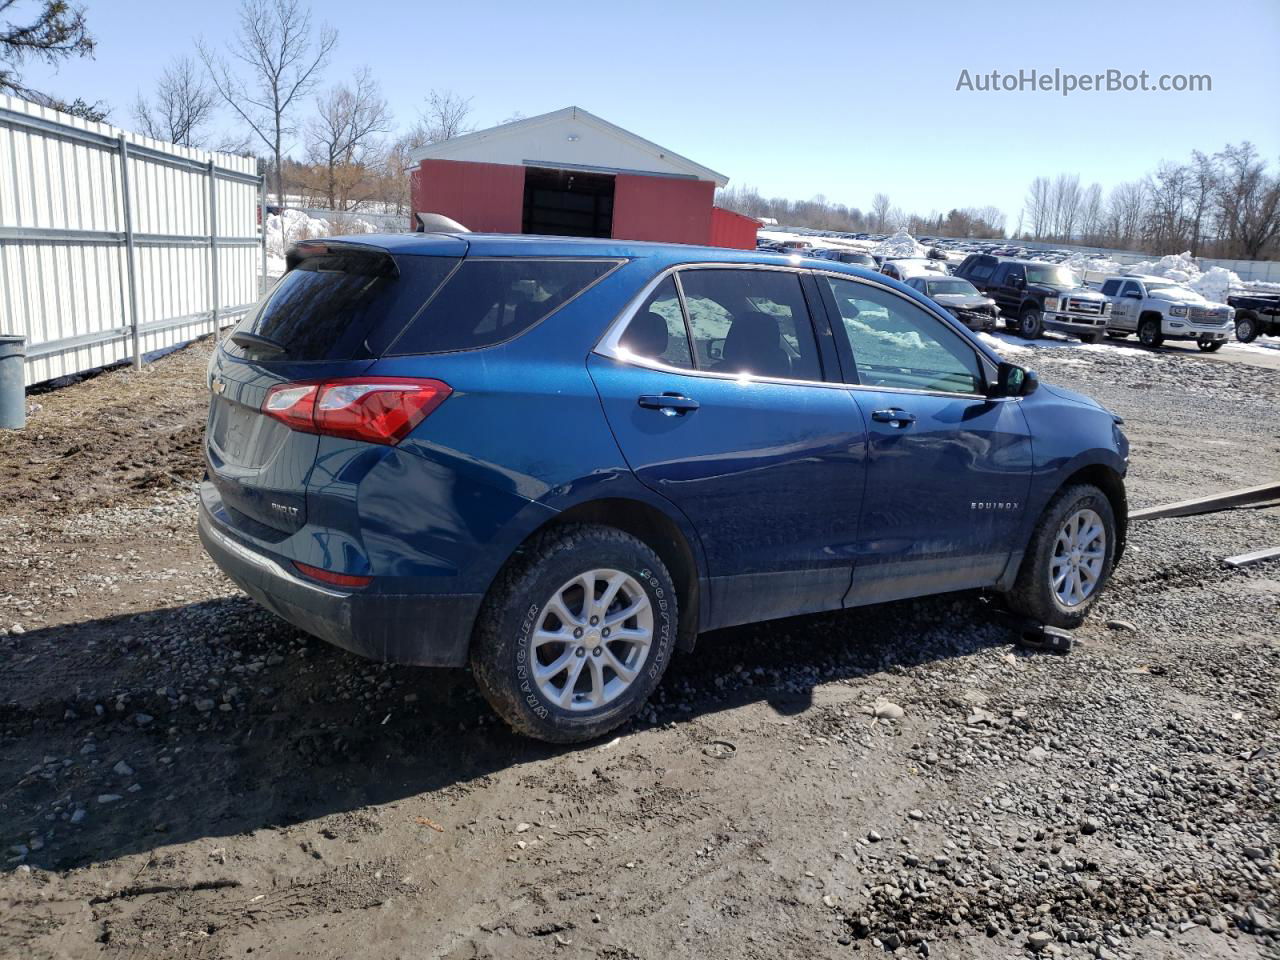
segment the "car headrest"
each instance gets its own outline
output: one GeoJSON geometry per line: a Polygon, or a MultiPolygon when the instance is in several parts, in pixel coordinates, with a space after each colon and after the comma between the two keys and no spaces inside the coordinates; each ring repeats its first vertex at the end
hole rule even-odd
{"type": "Polygon", "coordinates": [[[665,354],[668,344],[668,331],[666,318],[652,311],[636,315],[630,322],[621,340],[621,345],[636,355],[649,358],[656,358],[665,354]]]}

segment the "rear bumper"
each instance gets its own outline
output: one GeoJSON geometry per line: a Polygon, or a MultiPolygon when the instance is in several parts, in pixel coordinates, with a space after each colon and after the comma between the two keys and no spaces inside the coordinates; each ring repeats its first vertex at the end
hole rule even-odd
{"type": "Polygon", "coordinates": [[[302,630],[349,651],[374,660],[431,666],[465,666],[472,627],[483,598],[479,595],[422,594],[386,595],[340,590],[308,581],[290,571],[286,562],[242,541],[224,528],[201,503],[197,528],[205,549],[218,567],[256,602],[302,630]]]}

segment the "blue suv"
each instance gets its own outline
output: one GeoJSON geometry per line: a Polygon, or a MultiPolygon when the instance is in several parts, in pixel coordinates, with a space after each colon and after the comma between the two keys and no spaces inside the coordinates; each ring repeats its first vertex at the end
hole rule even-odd
{"type": "Polygon", "coordinates": [[[302,629],[364,656],[403,663],[470,667],[493,708],[517,731],[559,743],[597,737],[633,715],[657,685],[675,650],[691,650],[702,630],[957,590],[996,590],[1023,615],[1068,628],[1082,622],[1124,549],[1128,444],[1116,417],[1086,397],[1046,384],[994,354],[945,310],[906,286],[855,266],[765,253],[605,240],[486,235],[416,234],[305,242],[291,251],[288,272],[217,349],[209,367],[211,398],[199,530],[209,555],[256,601],[302,629]]]}

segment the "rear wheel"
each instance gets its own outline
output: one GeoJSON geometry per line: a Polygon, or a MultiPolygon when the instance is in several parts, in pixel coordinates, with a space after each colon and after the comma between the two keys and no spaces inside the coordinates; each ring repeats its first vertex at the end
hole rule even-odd
{"type": "Polygon", "coordinates": [[[1089,344],[1096,344],[1100,342],[1102,338],[1102,334],[1094,333],[1092,334],[1085,334],[1079,335],[1079,339],[1084,343],[1089,344]]]}
{"type": "Polygon", "coordinates": [[[1208,352],[1212,352],[1216,351],[1222,347],[1224,341],[1220,340],[1215,340],[1207,338],[1201,338],[1197,340],[1197,346],[1201,351],[1208,352]]]}
{"type": "Polygon", "coordinates": [[[1163,343],[1164,339],[1161,329],[1161,321],[1157,318],[1148,318],[1141,321],[1138,332],[1140,342],[1145,346],[1151,348],[1159,348],[1163,343]]]}
{"type": "Polygon", "coordinates": [[[516,731],[548,742],[569,743],[593,739],[622,724],[640,709],[660,680],[673,651],[678,615],[674,585],[663,563],[649,547],[632,536],[607,526],[573,525],[551,530],[535,540],[498,580],[481,610],[472,644],[471,663],[479,687],[495,711],[516,731]]]}
{"type": "Polygon", "coordinates": [[[1245,343],[1252,342],[1259,334],[1257,321],[1252,316],[1245,316],[1237,319],[1235,326],[1236,337],[1238,341],[1245,343]]]}
{"type": "Polygon", "coordinates": [[[1020,315],[1018,331],[1021,336],[1028,339],[1035,339],[1040,337],[1043,331],[1043,319],[1041,311],[1035,307],[1029,307],[1020,315]]]}
{"type": "Polygon", "coordinates": [[[1112,570],[1116,541],[1115,518],[1110,502],[1099,488],[1090,484],[1076,484],[1061,490],[1053,499],[1038,522],[1029,544],[1013,588],[1006,599],[1017,612],[1050,626],[1072,628],[1081,624],[1096,601],[1112,570]]]}

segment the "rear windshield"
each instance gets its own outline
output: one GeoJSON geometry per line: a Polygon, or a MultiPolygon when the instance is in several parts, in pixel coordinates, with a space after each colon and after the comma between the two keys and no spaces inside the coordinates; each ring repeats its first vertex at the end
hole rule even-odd
{"type": "Polygon", "coordinates": [[[412,355],[475,349],[501,343],[531,328],[619,264],[616,260],[566,260],[523,258],[515,259],[467,259],[387,352],[392,355],[412,355]]]}
{"type": "Polygon", "coordinates": [[[234,354],[252,353],[257,360],[289,362],[332,361],[371,359],[380,355],[457,264],[457,258],[425,256],[403,257],[400,264],[389,255],[378,251],[343,251],[330,247],[327,253],[305,257],[289,270],[236,329],[223,348],[234,354]],[[261,350],[235,343],[235,333],[243,331],[270,342],[280,349],[261,350]]]}

